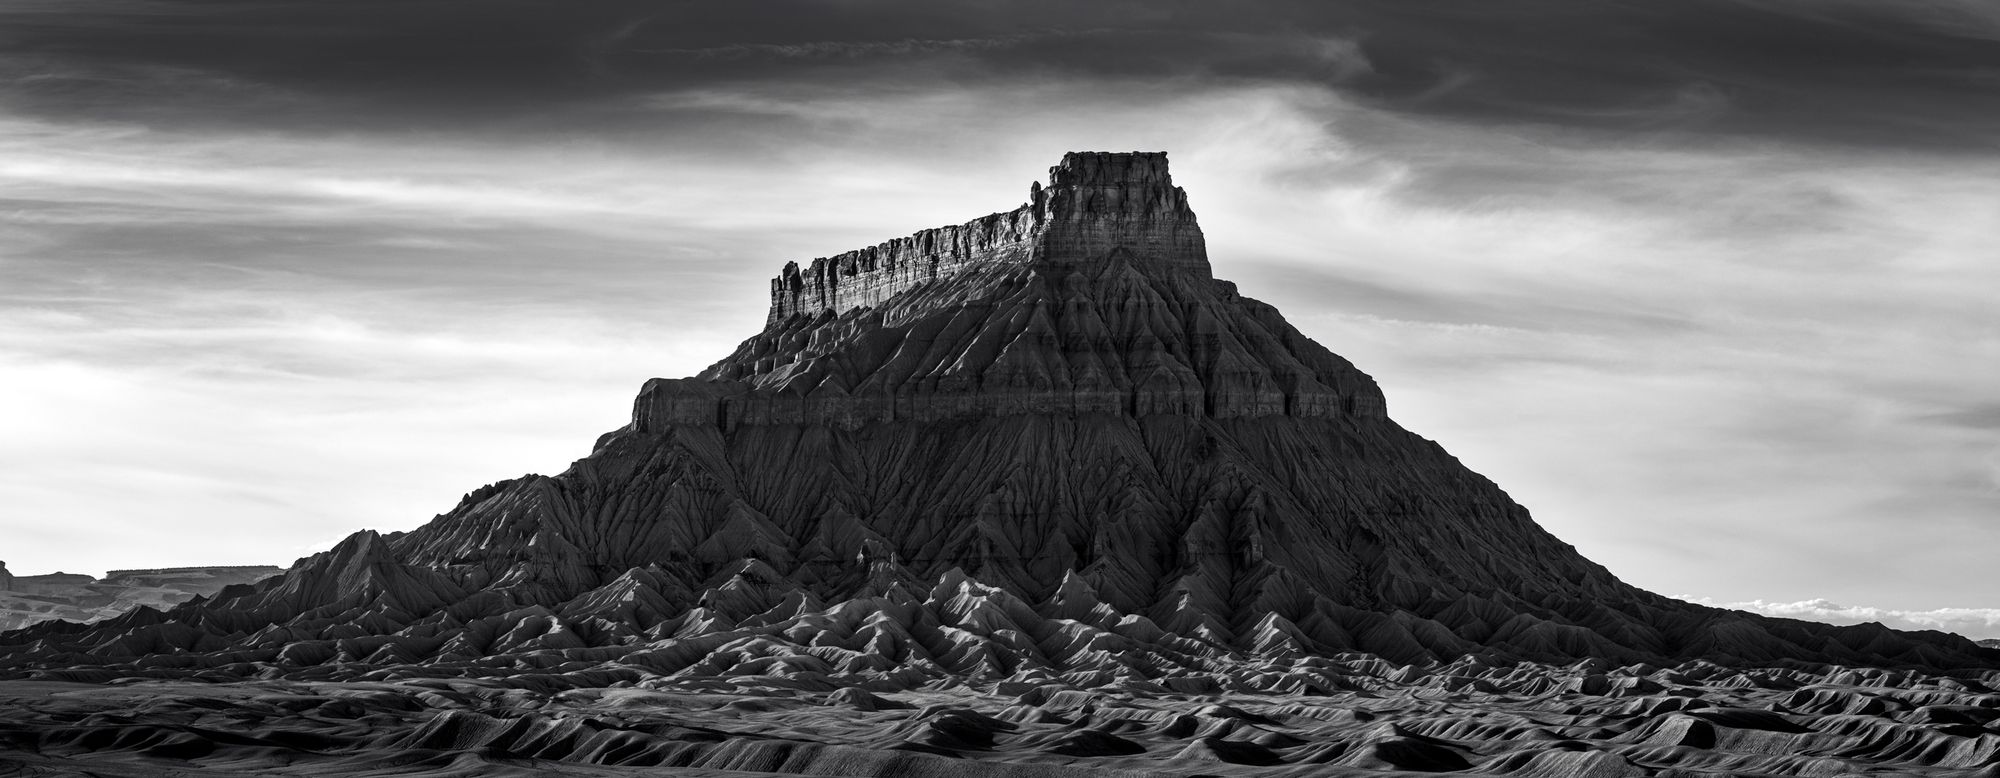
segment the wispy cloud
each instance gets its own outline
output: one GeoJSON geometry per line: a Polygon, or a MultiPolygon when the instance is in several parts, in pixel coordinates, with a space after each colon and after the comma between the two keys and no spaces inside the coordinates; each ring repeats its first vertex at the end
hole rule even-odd
{"type": "Polygon", "coordinates": [[[1665,591],[1830,593],[1847,600],[1983,590],[1981,558],[2000,543],[2000,531],[1973,518],[2000,508],[1992,467],[2000,443],[1981,430],[1979,410],[2000,387],[2000,340],[1993,338],[1984,290],[2000,286],[2000,273],[1977,248],[2000,232],[1990,206],[2000,171],[1988,160],[1746,144],[1596,144],[1563,131],[1477,130],[1327,107],[1342,142],[1245,144],[1267,151],[1234,159],[1239,180],[1197,190],[1254,219],[1203,211],[1215,255],[1254,260],[1261,268],[1231,275],[1387,384],[1391,414],[1503,484],[1547,525],[1633,582],[1665,591]]]}
{"type": "MultiPolygon", "coordinates": [[[[796,58],[809,57],[841,57],[890,56],[1001,48],[1038,38],[1054,37],[1057,33],[1038,35],[1009,35],[973,38],[933,39],[906,38],[890,41],[825,40],[778,44],[760,44],[738,43],[721,46],[689,48],[634,49],[639,53],[687,55],[692,57],[729,59],[761,55],[796,58]]],[[[1075,35],[1079,33],[1069,32],[1062,35],[1075,35]]]]}

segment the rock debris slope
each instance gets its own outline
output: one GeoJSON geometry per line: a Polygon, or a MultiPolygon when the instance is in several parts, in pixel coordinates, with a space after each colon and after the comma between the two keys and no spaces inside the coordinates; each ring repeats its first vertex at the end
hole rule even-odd
{"type": "Polygon", "coordinates": [[[1544,531],[1498,487],[1392,421],[1372,379],[1212,273],[1200,229],[1162,154],[1068,154],[1019,208],[785,269],[773,282],[767,327],[697,377],[647,382],[631,420],[559,477],[532,476],[484,487],[418,531],[386,535],[363,531],[276,578],[162,612],[145,608],[96,625],[53,624],[0,635],[0,673],[75,681],[137,676],[343,680],[508,677],[543,690],[617,685],[779,688],[886,692],[955,683],[1051,683],[1164,691],[1303,692],[1355,689],[1353,664],[1319,660],[1360,652],[1401,664],[1579,660],[1666,664],[1698,659],[1734,666],[1823,663],[1989,669],[2000,655],[1953,636],[1769,619],[1669,600],[1629,586],[1544,531]]]}

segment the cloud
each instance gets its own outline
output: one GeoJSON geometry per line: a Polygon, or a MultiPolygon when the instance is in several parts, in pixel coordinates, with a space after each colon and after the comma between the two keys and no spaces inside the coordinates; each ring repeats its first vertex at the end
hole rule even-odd
{"type": "Polygon", "coordinates": [[[1985,591],[1981,558],[2000,542],[2000,530],[1979,519],[2000,507],[1994,439],[1954,413],[1982,408],[2000,387],[2000,341],[1993,338],[1981,292],[2000,282],[1979,246],[2000,234],[2000,218],[1982,207],[2000,170],[1954,156],[1829,150],[1821,146],[1598,144],[1561,130],[1503,131],[1330,108],[1340,145],[1301,155],[1299,139],[1256,138],[1270,152],[1235,160],[1240,181],[1192,189],[1220,272],[1385,383],[1391,414],[1507,488],[1557,534],[1640,586],[1735,599],[1754,591],[1861,601],[1985,591]]]}
{"type": "Polygon", "coordinates": [[[1950,411],[1928,414],[1918,417],[1921,421],[1965,428],[1972,430],[2000,430],[2000,404],[1978,404],[1950,411]]]}
{"type": "Polygon", "coordinates": [[[1976,640],[2000,638],[2000,608],[1937,608],[1925,610],[1909,610],[1843,605],[1824,599],[1814,599],[1795,602],[1768,602],[1761,600],[1737,602],[1718,602],[1705,598],[1678,598],[1713,607],[1742,610],[1769,616],[1807,620],[1839,625],[1850,625],[1873,622],[1896,629],[1913,630],[1934,630],[1951,632],[1976,640]]]}
{"type": "Polygon", "coordinates": [[[631,394],[654,370],[693,371],[729,344],[691,321],[672,342],[660,343],[613,320],[577,313],[506,308],[435,318],[437,299],[420,295],[176,292],[170,305],[144,303],[121,320],[0,308],[0,367],[10,378],[0,390],[0,434],[17,443],[0,454],[0,498],[17,507],[4,519],[7,558],[16,570],[114,568],[165,564],[288,563],[304,544],[363,528],[406,529],[447,508],[467,489],[532,470],[555,472],[586,452],[594,435],[621,425],[631,394]]]}
{"type": "Polygon", "coordinates": [[[1015,45],[1038,36],[1011,35],[982,38],[933,39],[908,38],[894,41],[812,41],[778,44],[757,44],[739,43],[707,48],[673,48],[640,50],[636,53],[685,55],[700,58],[740,59],[762,55],[771,55],[784,58],[895,56],[1000,48],[1015,45]]]}
{"type": "Polygon", "coordinates": [[[1504,0],[1467,5],[1277,0],[1150,7],[1125,3],[805,2],[657,4],[626,0],[576,5],[511,0],[183,2],[175,0],[71,0],[63,3],[15,3],[0,11],[0,42],[13,54],[0,63],[0,87],[15,107],[58,115],[129,116],[213,126],[218,122],[298,128],[424,125],[505,132],[536,126],[644,126],[645,118],[616,108],[651,93],[775,84],[980,86],[1037,80],[1150,79],[1216,84],[1282,84],[1328,90],[1388,110],[1478,123],[1535,123],[1611,132],[1675,132],[1898,146],[1990,149],[2000,115],[1993,79],[2000,62],[2000,20],[1975,0],[1934,3],[1785,0],[1688,0],[1684,2],[1504,0]]]}

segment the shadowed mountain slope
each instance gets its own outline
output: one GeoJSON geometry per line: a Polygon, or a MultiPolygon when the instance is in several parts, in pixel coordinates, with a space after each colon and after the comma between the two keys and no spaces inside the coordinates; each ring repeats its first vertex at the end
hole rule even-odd
{"type": "Polygon", "coordinates": [[[1543,530],[1497,486],[1389,418],[1382,393],[1369,377],[1212,273],[1200,229],[1162,154],[1068,154],[1020,208],[783,270],[773,282],[768,326],[697,377],[648,381],[627,426],[602,436],[591,454],[557,477],[532,476],[484,487],[421,529],[387,536],[363,531],[271,580],[162,613],[147,608],[98,625],[54,624],[0,635],[0,667],[22,674],[89,679],[139,674],[316,679],[543,675],[558,687],[755,676],[805,688],[906,688],[958,679],[1147,684],[1243,690],[1345,689],[1344,669],[1315,659],[1360,651],[1400,663],[1603,660],[1663,664],[1698,659],[1733,665],[1832,663],[1938,668],[1995,668],[2000,654],[1951,635],[1812,624],[1694,606],[1630,587],[1543,530]]]}

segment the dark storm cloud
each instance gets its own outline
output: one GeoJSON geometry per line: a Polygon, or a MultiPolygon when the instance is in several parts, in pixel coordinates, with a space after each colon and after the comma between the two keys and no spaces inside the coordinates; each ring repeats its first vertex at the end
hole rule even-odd
{"type": "Polygon", "coordinates": [[[1678,130],[1922,146],[1990,145],[2000,121],[2000,16],[1977,0],[1552,0],[1167,3],[781,2],[525,2],[517,0],[50,0],[10,4],[0,12],[4,89],[17,108],[158,119],[186,107],[178,119],[354,124],[460,122],[584,113],[636,94],[771,81],[849,85],[928,83],[938,86],[1020,78],[1124,78],[1243,79],[1315,84],[1392,109],[1480,121],[1519,121],[1615,130],[1678,130]]]}

